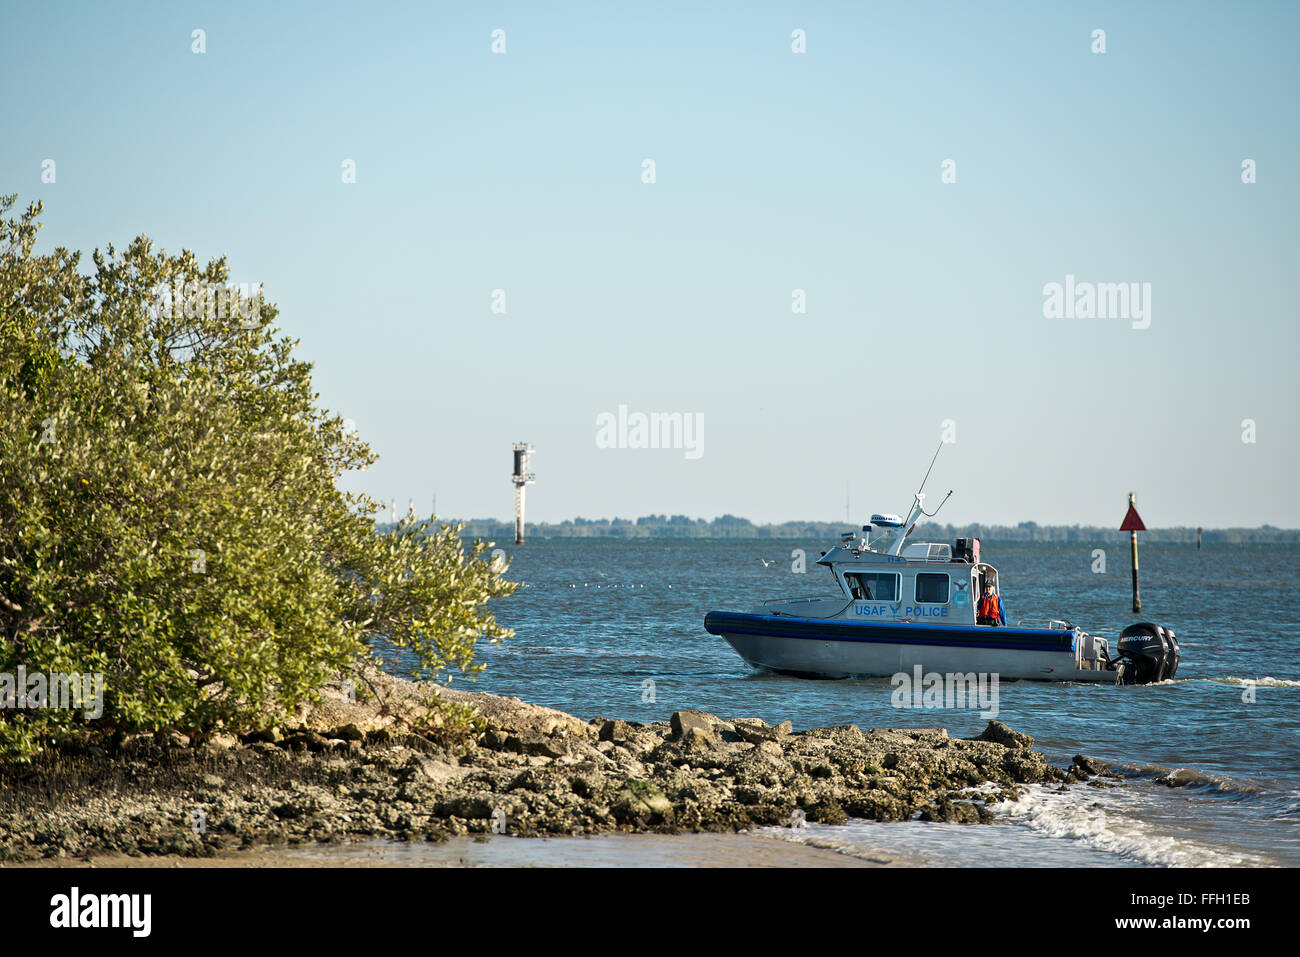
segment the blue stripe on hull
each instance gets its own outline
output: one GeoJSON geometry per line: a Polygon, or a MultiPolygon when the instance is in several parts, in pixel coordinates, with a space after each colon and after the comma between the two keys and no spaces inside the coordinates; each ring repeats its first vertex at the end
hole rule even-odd
{"type": "Polygon", "coordinates": [[[1045,629],[1026,629],[997,626],[934,625],[923,623],[871,623],[831,619],[808,619],[783,616],[720,612],[709,612],[703,624],[709,633],[720,636],[730,634],[837,641],[1046,651],[1073,651],[1073,632],[1045,629]]]}

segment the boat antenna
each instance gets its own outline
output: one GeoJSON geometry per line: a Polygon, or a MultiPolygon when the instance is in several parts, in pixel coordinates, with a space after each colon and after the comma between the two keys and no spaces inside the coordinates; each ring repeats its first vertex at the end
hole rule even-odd
{"type": "Polygon", "coordinates": [[[921,512],[922,514],[928,517],[935,517],[941,509],[948,499],[954,492],[950,489],[945,496],[938,507],[932,512],[925,512],[922,507],[921,512]]]}
{"type": "Polygon", "coordinates": [[[927,517],[934,517],[939,511],[954,492],[950,489],[940,504],[933,512],[926,512],[920,504],[923,498],[923,491],[930,474],[937,459],[937,457],[945,443],[942,439],[938,446],[920,486],[917,492],[917,506],[919,511],[927,517]]]}
{"type": "Polygon", "coordinates": [[[925,512],[923,507],[924,495],[924,488],[943,444],[942,440],[938,449],[937,448],[920,486],[914,494],[914,501],[907,513],[907,517],[900,526],[902,530],[892,545],[892,549],[889,554],[897,555],[901,553],[903,543],[915,528],[920,516],[933,517],[941,509],[951,495],[952,489],[947,493],[940,505],[933,513],[925,512]]]}
{"type": "Polygon", "coordinates": [[[923,491],[926,483],[939,453],[942,449],[944,443],[942,440],[938,446],[920,486],[918,489],[918,493],[923,491]]]}

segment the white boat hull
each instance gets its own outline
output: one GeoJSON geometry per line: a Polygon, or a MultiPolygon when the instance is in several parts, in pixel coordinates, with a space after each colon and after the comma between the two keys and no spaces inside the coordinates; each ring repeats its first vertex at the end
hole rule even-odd
{"type": "Polygon", "coordinates": [[[973,626],[944,627],[921,624],[877,626],[851,622],[783,618],[779,616],[711,613],[706,622],[707,630],[724,638],[748,664],[755,668],[799,676],[831,678],[891,676],[900,673],[911,674],[918,665],[925,672],[998,675],[1000,680],[1070,681],[1114,684],[1117,674],[1095,659],[1081,661],[1074,646],[1075,634],[1058,630],[973,626]]]}
{"type": "Polygon", "coordinates": [[[845,649],[840,642],[811,639],[723,635],[725,639],[748,664],[759,669],[807,677],[838,678],[891,676],[898,673],[910,674],[918,664],[924,672],[997,674],[1000,680],[1072,681],[1115,684],[1115,672],[1076,668],[1073,654],[1054,652],[1029,652],[1001,653],[959,649],[955,650],[909,645],[878,646],[860,645],[845,649]]]}

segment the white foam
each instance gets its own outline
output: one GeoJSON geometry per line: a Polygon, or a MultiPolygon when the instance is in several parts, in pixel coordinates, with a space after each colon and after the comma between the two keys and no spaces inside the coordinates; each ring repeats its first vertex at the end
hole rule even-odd
{"type": "Polygon", "coordinates": [[[1195,683],[1210,683],[1241,687],[1251,686],[1285,688],[1300,687],[1300,680],[1274,678],[1270,676],[1255,678],[1246,678],[1234,676],[1221,676],[1217,677],[1172,678],[1139,686],[1145,688],[1164,686],[1172,686],[1195,683]]]}
{"type": "Polygon", "coordinates": [[[1300,687],[1300,680],[1280,679],[1269,676],[1248,679],[1230,676],[1223,678],[1206,679],[1214,682],[1242,686],[1250,684],[1260,687],[1300,687]]]}
{"type": "Polygon", "coordinates": [[[1160,833],[1136,816],[1141,811],[1139,798],[1114,790],[1101,793],[1093,789],[1075,787],[1061,793],[1042,786],[1030,786],[1021,799],[1007,802],[995,808],[994,813],[1046,836],[1069,839],[1130,861],[1156,866],[1201,867],[1263,865],[1268,863],[1253,855],[1231,853],[1194,841],[1160,833]]]}

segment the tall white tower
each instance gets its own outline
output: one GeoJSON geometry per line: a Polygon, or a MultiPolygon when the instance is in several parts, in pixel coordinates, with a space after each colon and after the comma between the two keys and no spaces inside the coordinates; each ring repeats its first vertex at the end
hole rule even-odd
{"type": "Polygon", "coordinates": [[[515,544],[524,544],[525,512],[525,486],[535,483],[535,474],[528,472],[528,458],[535,448],[530,444],[516,442],[513,446],[514,460],[514,469],[511,479],[515,489],[515,544]]]}

